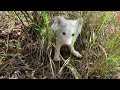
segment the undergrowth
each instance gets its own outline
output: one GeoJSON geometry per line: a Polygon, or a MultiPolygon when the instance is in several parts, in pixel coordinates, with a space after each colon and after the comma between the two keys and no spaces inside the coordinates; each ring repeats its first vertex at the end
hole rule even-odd
{"type": "Polygon", "coordinates": [[[119,65],[120,57],[120,20],[120,16],[119,12],[99,11],[30,11],[9,11],[5,11],[1,13],[0,22],[0,77],[3,78],[7,78],[12,79],[10,78],[24,79],[22,78],[29,79],[37,79],[35,78],[44,79],[91,79],[95,78],[99,79],[103,78],[104,79],[110,79],[117,78],[115,73],[118,73],[120,69],[119,65]],[[84,22],[81,34],[77,39],[77,40],[74,44],[75,49],[79,51],[82,55],[83,56],[81,59],[75,58],[77,57],[72,56],[67,48],[63,46],[61,49],[61,53],[62,61],[58,62],[53,61],[54,52],[55,48],[55,36],[54,32],[52,32],[50,27],[51,23],[51,19],[58,15],[62,15],[66,17],[68,19],[76,19],[83,16],[84,22]]]}

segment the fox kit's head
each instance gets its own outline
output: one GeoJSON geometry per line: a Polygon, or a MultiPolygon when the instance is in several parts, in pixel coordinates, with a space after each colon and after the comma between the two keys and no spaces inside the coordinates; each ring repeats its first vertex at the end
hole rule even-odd
{"type": "Polygon", "coordinates": [[[76,20],[68,20],[66,19],[62,16],[57,16],[59,17],[55,17],[52,21],[51,29],[56,32],[58,40],[61,40],[59,41],[63,44],[66,44],[70,46],[72,43],[74,37],[76,34],[76,39],[77,37],[81,32],[82,24],[83,24],[83,20],[84,19],[80,18],[76,20]]]}

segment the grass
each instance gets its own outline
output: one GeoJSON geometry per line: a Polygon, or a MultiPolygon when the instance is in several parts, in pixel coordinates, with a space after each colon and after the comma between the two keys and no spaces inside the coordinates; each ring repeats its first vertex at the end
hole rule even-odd
{"type": "Polygon", "coordinates": [[[120,41],[119,37],[120,33],[120,26],[118,22],[119,17],[118,13],[107,11],[109,12],[104,12],[98,11],[100,12],[92,11],[87,11],[71,12],[59,12],[41,11],[37,12],[33,12],[33,13],[25,11],[20,12],[14,11],[15,12],[10,11],[12,12],[8,12],[10,19],[6,20],[9,23],[15,19],[16,19],[21,22],[22,25],[21,34],[18,38],[10,38],[10,36],[6,36],[7,40],[4,42],[6,43],[8,39],[8,42],[6,46],[5,46],[1,44],[1,50],[5,53],[0,55],[0,61],[10,61],[8,66],[3,64],[2,63],[0,67],[2,68],[0,71],[2,76],[3,75],[7,75],[7,78],[12,77],[10,76],[15,74],[13,73],[18,70],[22,73],[21,77],[17,77],[20,78],[39,78],[48,79],[46,78],[55,79],[78,79],[99,78],[97,79],[104,78],[115,78],[115,72],[119,72],[120,52],[120,41]],[[54,16],[58,16],[59,15],[63,15],[68,18],[76,19],[82,16],[84,20],[84,22],[81,35],[78,37],[76,42],[73,42],[73,44],[76,50],[77,50],[82,54],[83,58],[81,59],[76,59],[78,58],[71,56],[73,55],[66,55],[65,49],[62,49],[63,53],[61,53],[62,61],[60,62],[54,62],[53,59],[54,52],[55,46],[55,36],[53,32],[51,31],[50,26],[50,21],[54,16]],[[9,42],[10,40],[14,40],[14,43],[10,46],[11,42],[9,42]],[[67,60],[64,56],[68,56],[67,60]],[[28,23],[28,26],[25,25],[25,23],[28,23]],[[114,29],[111,31],[112,27],[114,29]],[[8,51],[6,52],[3,51],[8,51]]]}

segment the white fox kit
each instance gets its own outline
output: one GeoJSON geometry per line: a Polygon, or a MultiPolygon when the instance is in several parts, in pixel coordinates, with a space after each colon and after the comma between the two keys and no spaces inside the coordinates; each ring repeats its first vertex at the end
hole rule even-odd
{"type": "Polygon", "coordinates": [[[63,45],[67,45],[70,49],[72,54],[79,58],[83,57],[82,56],[80,53],[73,48],[72,47],[72,42],[75,34],[76,36],[76,40],[78,36],[81,32],[81,29],[83,24],[83,20],[84,19],[80,18],[76,20],[68,20],[66,19],[62,16],[57,16],[59,17],[55,17],[52,21],[51,29],[54,31],[55,31],[56,35],[56,47],[54,59],[56,61],[60,61],[60,57],[59,55],[61,46],[63,45]]]}

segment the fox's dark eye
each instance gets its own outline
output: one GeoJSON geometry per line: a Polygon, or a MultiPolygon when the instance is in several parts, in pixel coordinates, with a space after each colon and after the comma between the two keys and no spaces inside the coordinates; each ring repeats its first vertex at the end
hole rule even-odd
{"type": "Polygon", "coordinates": [[[71,35],[74,36],[74,34],[71,35]]]}
{"type": "Polygon", "coordinates": [[[65,32],[63,32],[63,35],[65,35],[65,32]]]}

